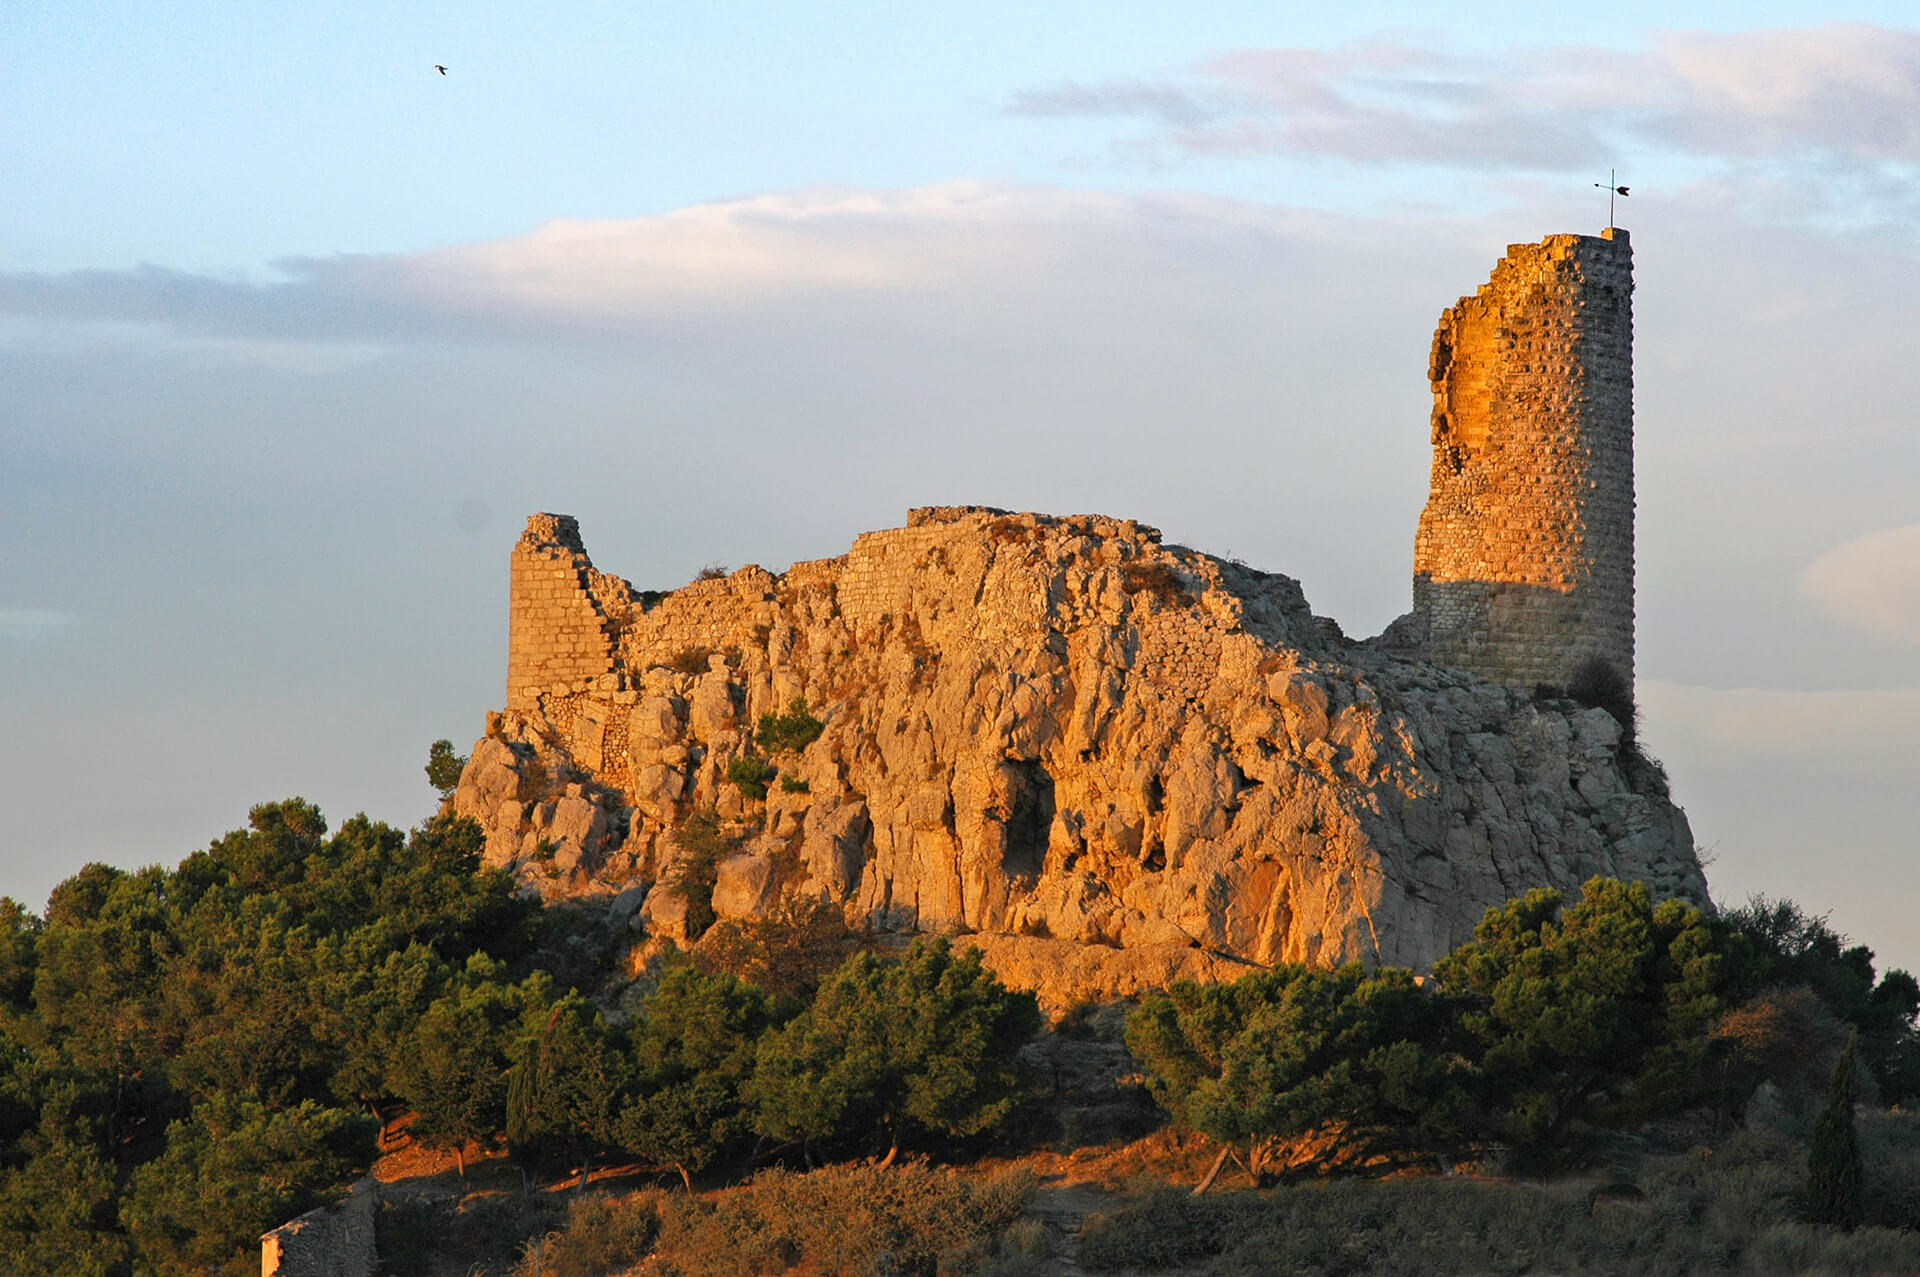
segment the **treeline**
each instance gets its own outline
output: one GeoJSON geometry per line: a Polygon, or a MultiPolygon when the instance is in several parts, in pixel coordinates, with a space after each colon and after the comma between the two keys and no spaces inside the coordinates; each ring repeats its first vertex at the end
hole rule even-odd
{"type": "MultiPolygon", "coordinates": [[[[611,952],[583,915],[520,898],[507,874],[481,869],[478,827],[442,816],[407,834],[358,817],[331,834],[314,806],[294,800],[256,807],[249,824],[169,870],[89,866],[54,890],[43,918],[0,903],[0,1252],[22,1271],[81,1274],[185,1273],[245,1260],[261,1231],[336,1195],[372,1163],[383,1121],[408,1112],[413,1137],[446,1150],[504,1143],[530,1176],[559,1177],[612,1157],[691,1177],[895,1151],[962,1152],[1004,1123],[1029,1093],[1015,1057],[1042,1026],[1032,995],[1009,993],[968,953],[931,940],[891,960],[858,948],[836,920],[803,912],[748,929],[723,923],[617,1015],[596,1000],[611,952]]],[[[1590,1133],[1689,1110],[1733,1120],[1765,1081],[1797,1096],[1818,1096],[1833,1058],[1851,1038],[1868,1092],[1889,1103],[1920,1094],[1919,986],[1790,904],[1761,901],[1717,916],[1650,898],[1645,886],[1596,879],[1574,904],[1541,890],[1499,908],[1423,982],[1404,969],[1278,967],[1225,986],[1180,985],[1149,997],[1128,1017],[1127,1041],[1154,1097],[1177,1121],[1236,1149],[1254,1173],[1276,1139],[1338,1124],[1349,1142],[1447,1150],[1502,1146],[1544,1162],[1576,1156],[1590,1133]]]]}
{"type": "MultiPolygon", "coordinates": [[[[414,1136],[450,1150],[504,1139],[530,1174],[555,1174],[613,1155],[692,1175],[722,1159],[783,1150],[827,1157],[961,1141],[994,1127],[1024,1093],[1013,1055],[1041,1026],[1032,996],[1009,994],[970,956],[956,957],[944,942],[915,945],[896,963],[863,953],[769,993],[726,972],[672,964],[639,1013],[616,1024],[581,990],[604,971],[604,953],[582,955],[576,919],[518,896],[508,875],[481,869],[478,827],[442,816],[407,834],[357,816],[331,836],[317,808],[298,799],[254,808],[249,825],[167,871],[90,865],[55,889],[42,919],[9,900],[0,905],[0,1254],[21,1271],[67,1274],[181,1274],[255,1262],[260,1232],[337,1195],[372,1164],[382,1120],[410,1111],[414,1136]]],[[[734,936],[733,957],[765,966],[764,944],[734,936]]]]}
{"type": "Polygon", "coordinates": [[[1256,1179],[1274,1143],[1338,1123],[1350,1146],[1442,1149],[1500,1146],[1536,1167],[1576,1159],[1594,1133],[1689,1111],[1735,1120],[1765,1082],[1804,1106],[1823,1089],[1835,1057],[1853,1040],[1865,1069],[1864,1096],[1892,1104],[1920,1093],[1920,985],[1899,969],[1876,980],[1872,954],[1787,902],[1760,900],[1715,917],[1673,900],[1654,904],[1645,885],[1595,878],[1572,905],[1545,888],[1488,912],[1471,940],[1446,956],[1425,983],[1405,969],[1278,967],[1223,985],[1182,984],[1148,997],[1127,1019],[1127,1042],[1156,1100],[1180,1123],[1237,1150],[1256,1179]]]}

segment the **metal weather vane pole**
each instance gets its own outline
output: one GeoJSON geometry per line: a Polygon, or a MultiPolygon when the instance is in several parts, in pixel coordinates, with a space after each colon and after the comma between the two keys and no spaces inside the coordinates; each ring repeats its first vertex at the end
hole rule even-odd
{"type": "Polygon", "coordinates": [[[1608,184],[1594,183],[1595,188],[1603,187],[1609,190],[1609,230],[1614,229],[1615,211],[1615,195],[1622,197],[1629,196],[1629,187],[1622,185],[1615,185],[1617,174],[1615,170],[1610,169],[1608,184]]]}

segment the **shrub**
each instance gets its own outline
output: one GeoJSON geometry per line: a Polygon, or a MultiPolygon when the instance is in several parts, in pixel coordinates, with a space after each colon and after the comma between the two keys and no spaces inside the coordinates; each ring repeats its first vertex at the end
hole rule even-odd
{"type": "Polygon", "coordinates": [[[753,922],[728,920],[715,925],[694,952],[695,965],[705,972],[730,974],[777,998],[810,999],[825,975],[842,965],[860,944],[860,936],[849,927],[841,910],[817,898],[789,897],[767,918],[753,922]]]}
{"type": "Polygon", "coordinates": [[[710,810],[691,815],[676,832],[675,836],[685,856],[680,879],[672,888],[681,894],[687,905],[686,931],[688,940],[698,939],[716,920],[712,905],[719,861],[734,849],[735,844],[721,833],[717,814],[710,810]]]}
{"type": "Polygon", "coordinates": [[[1130,596],[1145,593],[1165,606],[1181,606],[1192,602],[1192,597],[1184,581],[1169,564],[1130,562],[1122,565],[1120,570],[1123,591],[1130,596]]]}
{"type": "Polygon", "coordinates": [[[380,1273],[387,1274],[461,1273],[479,1276],[508,1273],[512,1256],[528,1252],[532,1240],[550,1233],[564,1223],[564,1213],[548,1194],[475,1194],[458,1203],[451,1201],[434,1202],[417,1197],[381,1201],[374,1223],[380,1273]]]}
{"type": "Polygon", "coordinates": [[[790,703],[786,713],[779,715],[768,713],[762,715],[754,734],[755,741],[771,755],[790,750],[796,752],[803,751],[823,733],[824,722],[810,714],[806,698],[796,697],[790,703]]]}
{"type": "Polygon", "coordinates": [[[221,1094],[169,1126],[165,1152],[136,1171],[121,1215],[138,1252],[147,1265],[162,1272],[188,1272],[226,1261],[238,1250],[256,1244],[261,1232],[332,1198],[371,1160],[375,1122],[365,1115],[326,1107],[311,1100],[274,1112],[256,1100],[221,1094]]]}
{"type": "Polygon", "coordinates": [[[729,567],[723,562],[715,561],[710,562],[699,569],[694,578],[695,582],[711,580],[724,579],[731,573],[729,567]]]}
{"type": "Polygon", "coordinates": [[[727,768],[726,779],[737,787],[744,796],[757,801],[766,799],[769,784],[776,773],[776,769],[766,761],[749,755],[742,755],[732,760],[727,768]]]}
{"type": "Polygon", "coordinates": [[[646,1192],[617,1199],[596,1196],[579,1199],[569,1204],[563,1228],[530,1245],[513,1269],[514,1277],[597,1277],[620,1270],[649,1253],[661,1227],[661,1194],[646,1192]]]}
{"type": "Polygon", "coordinates": [[[1037,538],[1042,534],[1039,528],[1012,516],[1002,516],[987,522],[986,529],[988,535],[997,542],[1008,544],[1018,543],[1037,538]]]}
{"type": "Polygon", "coordinates": [[[783,775],[780,779],[780,787],[782,792],[799,794],[810,793],[810,785],[807,781],[783,775]]]}
{"type": "Polygon", "coordinates": [[[837,1277],[880,1277],[884,1274],[934,1273],[943,1259],[1001,1234],[1017,1221],[1035,1191],[1031,1174],[1016,1170],[982,1181],[933,1170],[920,1161],[898,1165],[848,1164],[803,1174],[774,1170],[759,1175],[749,1186],[709,1199],[674,1198],[667,1203],[654,1261],[662,1272],[685,1277],[739,1277],[799,1270],[837,1277]]]}
{"type": "Polygon", "coordinates": [[[1915,1029],[1916,1012],[1920,1012],[1920,986],[1909,973],[1895,968],[1876,980],[1873,951],[1863,945],[1850,945],[1847,937],[1832,930],[1824,916],[1810,916],[1793,902],[1755,895],[1741,907],[1724,911],[1723,921],[1747,947],[1741,974],[1747,990],[1802,985],[1812,990],[1831,1013],[1858,1032],[1856,1062],[1874,1080],[1883,1102],[1898,1103],[1920,1091],[1920,1036],[1915,1029]]]}
{"type": "Polygon", "coordinates": [[[1240,1197],[1197,1197],[1184,1190],[1167,1188],[1112,1213],[1098,1213],[1088,1216],[1082,1230],[1080,1260],[1083,1266],[1095,1272],[1140,1268],[1149,1271],[1180,1266],[1220,1254],[1248,1233],[1248,1202],[1240,1197]]]}
{"type": "Polygon", "coordinates": [[[667,662],[667,666],[675,672],[684,675],[698,675],[708,672],[712,649],[696,645],[677,651],[667,662]]]}
{"type": "Polygon", "coordinates": [[[1496,1273],[1638,1274],[1725,1271],[1760,1274],[1913,1272],[1920,1263],[1920,1237],[1880,1228],[1839,1235],[1784,1221],[1792,1202],[1778,1192],[1776,1150],[1742,1150],[1730,1139],[1715,1154],[1674,1158],[1655,1166],[1646,1207],[1589,1210],[1583,1196],[1528,1186],[1433,1179],[1312,1183],[1263,1194],[1244,1192],[1203,1197],[1166,1190],[1086,1221],[1079,1260],[1089,1272],[1154,1272],[1167,1265],[1229,1277],[1286,1273],[1463,1276],[1496,1273]]]}
{"type": "Polygon", "coordinates": [[[1872,1115],[1860,1127],[1864,1182],[1863,1204],[1865,1221],[1870,1225],[1920,1231],[1920,1114],[1900,1110],[1872,1115]]]}
{"type": "Polygon", "coordinates": [[[1613,717],[1620,726],[1622,745],[1631,745],[1636,738],[1638,719],[1632,683],[1618,668],[1604,658],[1597,655],[1587,659],[1574,672],[1566,688],[1566,694],[1585,707],[1603,709],[1613,717]]]}

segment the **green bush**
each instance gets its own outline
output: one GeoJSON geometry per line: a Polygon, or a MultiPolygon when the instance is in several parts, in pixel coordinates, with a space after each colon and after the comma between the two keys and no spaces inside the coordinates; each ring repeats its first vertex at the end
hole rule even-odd
{"type": "Polygon", "coordinates": [[[791,701],[786,713],[778,715],[766,713],[761,716],[754,734],[755,742],[770,755],[790,750],[796,752],[802,751],[823,733],[824,722],[810,714],[807,702],[804,698],[797,697],[791,701]]]}
{"type": "Polygon", "coordinates": [[[196,1272],[257,1244],[260,1233],[339,1195],[370,1158],[375,1123],[368,1116],[325,1107],[311,1101],[275,1113],[256,1101],[222,1094],[168,1127],[165,1153],[136,1171],[122,1215],[140,1256],[161,1274],[196,1272]]]}
{"type": "Polygon", "coordinates": [[[1580,901],[1563,909],[1559,892],[1542,888],[1488,911],[1473,936],[1434,966],[1474,1068],[1478,1100],[1498,1135],[1541,1152],[1564,1150],[1586,1125],[1626,1124],[1708,1098],[1703,1066],[1709,1049],[1708,1030],[1724,1009],[1728,983],[1723,934],[1698,911],[1674,899],[1654,905],[1647,885],[1599,878],[1587,882],[1580,901]]]}
{"type": "Polygon", "coordinates": [[[717,921],[712,905],[719,861],[736,849],[737,844],[721,832],[717,812],[707,810],[690,815],[674,834],[684,854],[679,880],[670,887],[686,901],[686,934],[689,941],[698,939],[717,921]]]}
{"type": "Polygon", "coordinates": [[[727,781],[735,785],[745,797],[758,801],[766,799],[769,785],[776,774],[776,769],[765,760],[749,755],[743,755],[733,759],[729,764],[726,774],[727,781]]]}
{"type": "Polygon", "coordinates": [[[802,794],[810,792],[810,784],[806,781],[783,775],[780,780],[781,792],[802,794]]]}
{"type": "Polygon", "coordinates": [[[1150,1272],[1185,1265],[1220,1254],[1246,1232],[1244,1204],[1232,1197],[1197,1197],[1185,1190],[1168,1188],[1115,1212],[1090,1214],[1083,1225],[1079,1258],[1083,1267],[1096,1272],[1136,1269],[1150,1272]]]}

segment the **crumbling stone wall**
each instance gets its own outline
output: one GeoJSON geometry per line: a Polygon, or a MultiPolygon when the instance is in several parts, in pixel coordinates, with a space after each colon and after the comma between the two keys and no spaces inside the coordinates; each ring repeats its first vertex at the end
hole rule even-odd
{"type": "Polygon", "coordinates": [[[1535,244],[1512,245],[1485,285],[1444,312],[1434,336],[1429,372],[1433,394],[1431,491],[1415,537],[1414,620],[1430,659],[1510,686],[1565,685],[1578,667],[1597,654],[1631,679],[1634,659],[1632,261],[1627,232],[1611,228],[1600,236],[1552,235],[1535,244]]]}
{"type": "Polygon", "coordinates": [[[506,703],[509,709],[529,709],[542,689],[588,687],[594,680],[614,672],[613,651],[623,613],[632,606],[631,592],[623,581],[595,572],[584,550],[576,518],[544,513],[533,515],[512,552],[510,562],[509,645],[506,703]]]}
{"type": "Polygon", "coordinates": [[[262,1236],[262,1277],[373,1277],[376,1269],[375,1216],[377,1197],[375,1180],[368,1178],[357,1183],[347,1200],[308,1212],[262,1236]]]}

